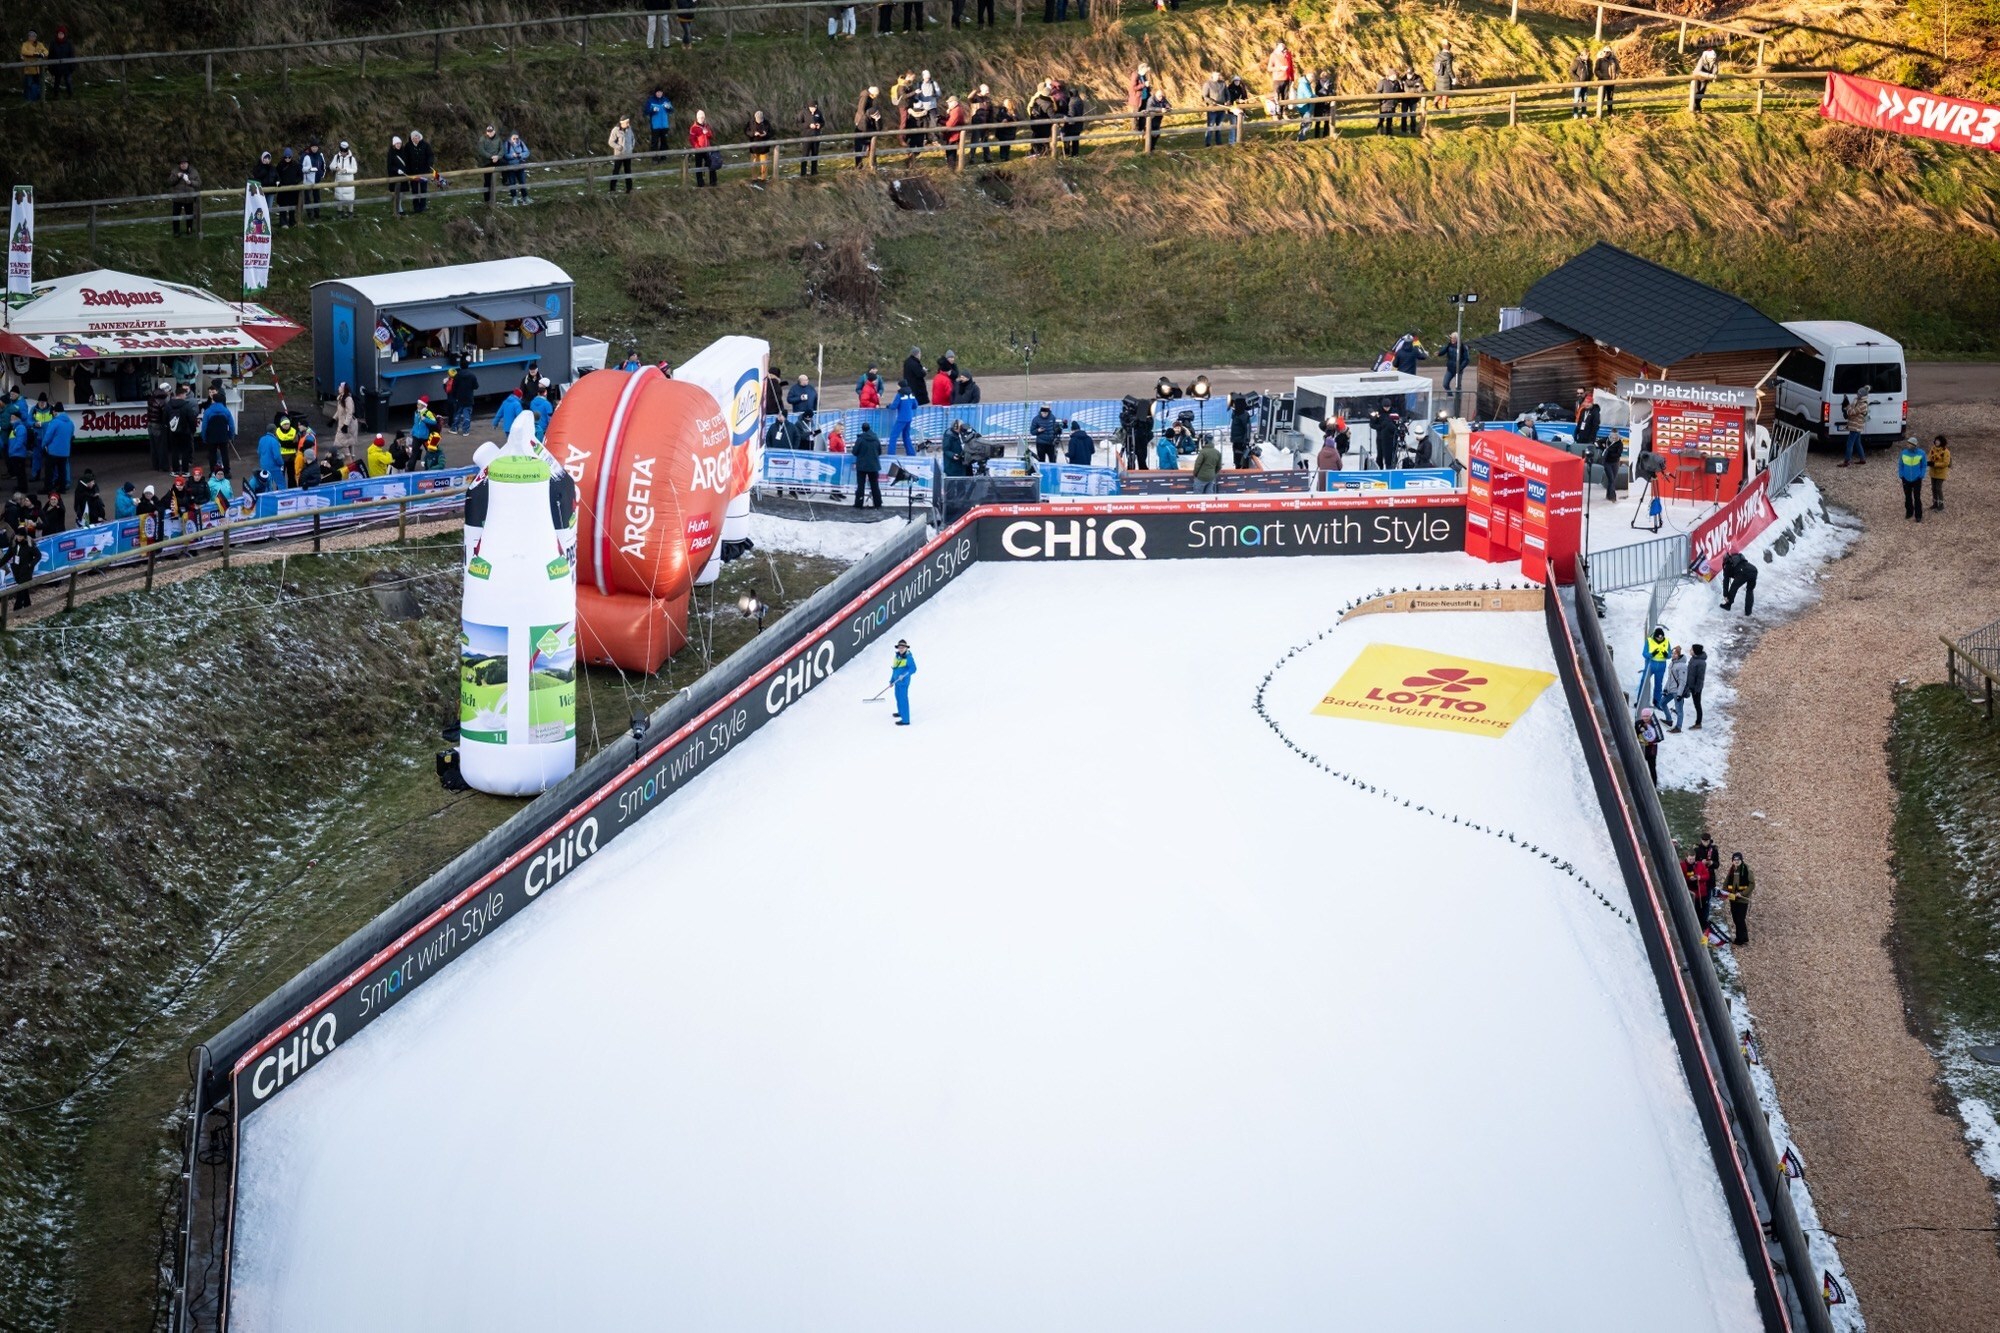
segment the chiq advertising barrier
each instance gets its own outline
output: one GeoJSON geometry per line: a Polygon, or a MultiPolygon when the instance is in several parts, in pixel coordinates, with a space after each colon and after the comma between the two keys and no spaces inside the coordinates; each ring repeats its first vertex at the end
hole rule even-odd
{"type": "Polygon", "coordinates": [[[1150,560],[1180,558],[1248,558],[1299,555],[1407,554],[1463,550],[1466,511],[1462,500],[1438,498],[1363,502],[1320,499],[1180,505],[1112,504],[1085,514],[1073,508],[984,519],[979,536],[980,558],[994,560],[1150,560]]]}

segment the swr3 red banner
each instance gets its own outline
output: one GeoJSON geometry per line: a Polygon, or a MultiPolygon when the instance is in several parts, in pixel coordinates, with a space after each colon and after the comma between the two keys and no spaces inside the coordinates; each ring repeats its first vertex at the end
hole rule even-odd
{"type": "Polygon", "coordinates": [[[1856,76],[1830,73],[1819,111],[1822,116],[1867,127],[1973,147],[2000,150],[2000,107],[1962,98],[1921,91],[1856,76]]]}

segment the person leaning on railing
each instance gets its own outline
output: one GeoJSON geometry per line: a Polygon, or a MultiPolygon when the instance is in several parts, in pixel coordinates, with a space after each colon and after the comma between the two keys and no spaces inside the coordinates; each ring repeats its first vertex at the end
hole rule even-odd
{"type": "Polygon", "coordinates": [[[527,186],[525,166],[532,157],[531,150],[517,131],[509,134],[501,153],[502,175],[503,183],[508,190],[510,204],[525,205],[530,202],[527,186]]]}
{"type": "Polygon", "coordinates": [[[689,146],[693,151],[693,161],[696,187],[702,187],[704,171],[707,176],[706,184],[714,187],[717,183],[721,154],[713,146],[713,133],[707,122],[705,110],[698,109],[688,131],[689,146]]]}
{"type": "Polygon", "coordinates": [[[1615,98],[1614,82],[1620,77],[1621,67],[1618,57],[1610,47],[1604,47],[1599,51],[1593,68],[1594,74],[1601,86],[1602,108],[1605,114],[1610,114],[1614,108],[1615,98]]]}

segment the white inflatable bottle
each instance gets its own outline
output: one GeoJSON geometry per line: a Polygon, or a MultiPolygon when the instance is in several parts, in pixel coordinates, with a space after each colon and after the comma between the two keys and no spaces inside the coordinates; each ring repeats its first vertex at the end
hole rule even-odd
{"type": "Polygon", "coordinates": [[[481,510],[478,538],[467,549],[464,563],[460,667],[460,770],[469,786],[498,796],[538,795],[576,768],[577,626],[572,484],[533,437],[533,422],[523,414],[504,447],[491,457],[467,501],[468,515],[481,510]]]}

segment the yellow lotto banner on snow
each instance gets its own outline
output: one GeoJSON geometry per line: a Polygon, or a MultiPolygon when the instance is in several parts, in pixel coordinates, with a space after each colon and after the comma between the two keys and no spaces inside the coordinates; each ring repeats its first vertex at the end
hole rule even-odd
{"type": "Polygon", "coordinates": [[[1313,710],[1314,714],[1492,736],[1502,736],[1556,678],[1550,673],[1389,644],[1369,644],[1313,710]]]}

